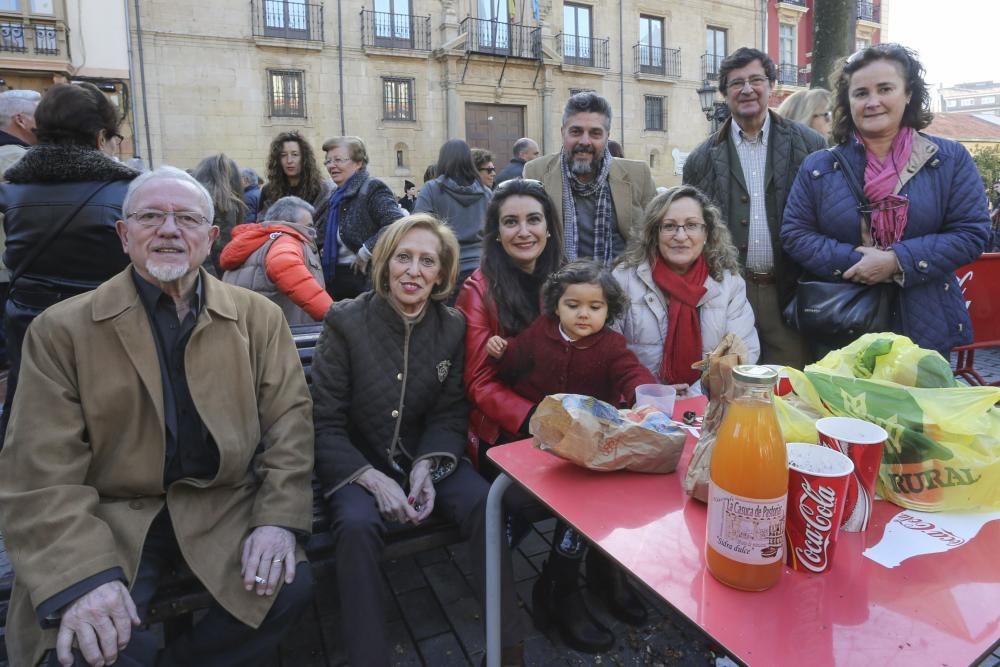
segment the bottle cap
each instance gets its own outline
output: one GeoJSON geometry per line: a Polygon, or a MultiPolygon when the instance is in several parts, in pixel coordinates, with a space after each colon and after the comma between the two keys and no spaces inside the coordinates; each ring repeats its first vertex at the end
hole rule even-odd
{"type": "Polygon", "coordinates": [[[766,366],[758,365],[738,365],[733,370],[734,378],[740,381],[752,384],[765,385],[772,385],[777,381],[778,373],[774,370],[766,366]]]}

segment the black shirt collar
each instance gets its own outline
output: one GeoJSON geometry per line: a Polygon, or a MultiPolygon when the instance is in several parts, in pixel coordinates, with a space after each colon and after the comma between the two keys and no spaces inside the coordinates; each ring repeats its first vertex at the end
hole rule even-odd
{"type": "MultiPolygon", "coordinates": [[[[132,267],[131,274],[141,300],[147,312],[154,312],[158,304],[164,300],[173,307],[174,301],[158,287],[145,279],[132,267]]],[[[189,305],[196,318],[200,311],[203,299],[202,297],[203,285],[199,271],[195,284],[195,288],[192,292],[189,305]]]]}

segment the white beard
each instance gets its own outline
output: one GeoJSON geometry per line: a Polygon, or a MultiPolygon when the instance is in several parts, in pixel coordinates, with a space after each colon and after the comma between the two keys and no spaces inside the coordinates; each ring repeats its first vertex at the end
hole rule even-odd
{"type": "Polygon", "coordinates": [[[159,281],[163,283],[171,283],[181,279],[190,271],[190,268],[183,265],[175,264],[161,264],[151,259],[146,262],[146,267],[147,272],[159,281]]]}
{"type": "Polygon", "coordinates": [[[577,176],[583,176],[597,174],[597,157],[592,155],[592,158],[590,162],[584,162],[575,159],[571,160],[570,169],[571,173],[577,176]]]}

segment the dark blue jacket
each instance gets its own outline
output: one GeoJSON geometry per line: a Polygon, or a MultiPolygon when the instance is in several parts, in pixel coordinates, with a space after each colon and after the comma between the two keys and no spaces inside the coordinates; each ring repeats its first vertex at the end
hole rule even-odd
{"type": "MultiPolygon", "coordinates": [[[[971,321],[954,272],[958,267],[976,259],[984,251],[989,234],[989,217],[981,179],[969,152],[957,142],[916,133],[910,162],[899,167],[902,187],[898,193],[909,198],[908,221],[902,240],[892,246],[903,272],[901,299],[902,332],[922,347],[948,354],[953,347],[972,342],[971,321]]],[[[863,257],[854,249],[862,244],[860,220],[855,199],[842,172],[834,167],[835,155],[826,149],[812,154],[803,162],[786,204],[780,236],[784,248],[796,261],[821,278],[835,280],[863,257]]],[[[864,146],[854,138],[841,147],[859,180],[863,180],[865,157],[864,146]]]]}
{"type": "Polygon", "coordinates": [[[244,187],[243,196],[247,209],[244,221],[246,223],[256,222],[258,214],[261,192],[260,187],[255,183],[244,187]]]}

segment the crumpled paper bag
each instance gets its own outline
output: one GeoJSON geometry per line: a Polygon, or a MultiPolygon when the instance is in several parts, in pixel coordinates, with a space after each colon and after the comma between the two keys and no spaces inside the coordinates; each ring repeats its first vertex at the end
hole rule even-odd
{"type": "Polygon", "coordinates": [[[611,471],[623,469],[649,473],[669,473],[676,469],[686,438],[686,432],[671,421],[670,417],[648,406],[633,410],[619,410],[611,405],[591,397],[573,394],[556,394],[547,397],[540,403],[529,424],[529,431],[534,436],[537,447],[591,470],[611,471]]]}
{"type": "Polygon", "coordinates": [[[732,369],[741,364],[747,363],[748,351],[741,338],[734,334],[730,333],[725,335],[714,350],[705,355],[704,359],[693,366],[702,372],[701,381],[704,393],[709,399],[700,438],[695,447],[684,481],[685,491],[694,498],[707,503],[711,456],[718,430],[733,399],[734,383],[732,377],[732,369]]]}

